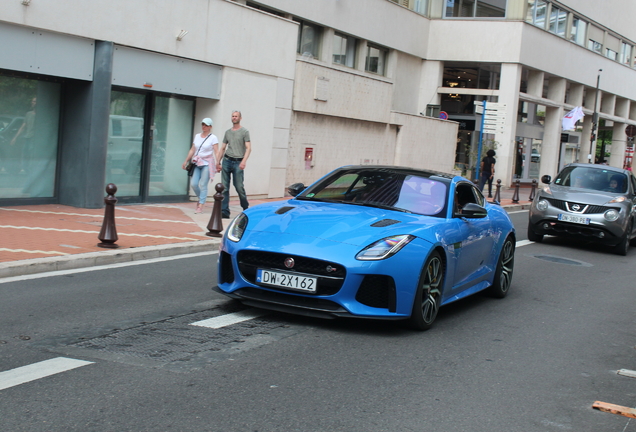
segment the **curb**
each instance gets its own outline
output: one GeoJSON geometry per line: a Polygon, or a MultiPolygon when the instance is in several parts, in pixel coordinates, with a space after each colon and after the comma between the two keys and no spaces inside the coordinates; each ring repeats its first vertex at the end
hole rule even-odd
{"type": "Polygon", "coordinates": [[[14,277],[40,273],[107,265],[119,263],[137,261],[192,253],[207,252],[217,250],[221,239],[205,240],[183,243],[168,244],[153,246],[148,246],[118,250],[108,250],[101,252],[93,252],[82,254],[73,254],[60,257],[53,257],[39,258],[10,262],[0,263],[0,278],[14,277]]]}

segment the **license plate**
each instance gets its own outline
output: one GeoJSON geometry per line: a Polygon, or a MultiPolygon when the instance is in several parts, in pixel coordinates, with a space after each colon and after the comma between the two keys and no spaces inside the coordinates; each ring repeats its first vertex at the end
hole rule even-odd
{"type": "Polygon", "coordinates": [[[580,216],[564,214],[559,214],[558,219],[559,220],[561,221],[574,223],[579,224],[589,225],[591,219],[580,216]]]}
{"type": "Polygon", "coordinates": [[[259,269],[258,268],[256,276],[256,282],[258,283],[306,292],[315,293],[317,288],[317,278],[302,276],[286,273],[275,272],[267,270],[259,269]]]}

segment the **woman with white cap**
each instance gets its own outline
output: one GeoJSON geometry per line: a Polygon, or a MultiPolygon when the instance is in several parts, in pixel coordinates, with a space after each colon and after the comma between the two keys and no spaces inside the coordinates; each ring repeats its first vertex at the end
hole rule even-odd
{"type": "Polygon", "coordinates": [[[195,213],[201,213],[207,198],[209,181],[213,178],[216,171],[216,162],[218,159],[218,138],[211,133],[213,121],[209,118],[204,118],[201,124],[202,128],[202,132],[194,136],[192,146],[182,167],[185,171],[188,162],[192,161],[196,166],[191,177],[191,186],[198,199],[197,205],[195,213]]]}

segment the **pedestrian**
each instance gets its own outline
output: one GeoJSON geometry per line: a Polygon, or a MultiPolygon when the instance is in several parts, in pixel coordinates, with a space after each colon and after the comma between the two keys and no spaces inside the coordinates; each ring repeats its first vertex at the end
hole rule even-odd
{"type": "Polygon", "coordinates": [[[240,111],[233,111],[231,115],[232,128],[228,129],[225,133],[219,154],[219,159],[217,167],[222,173],[222,183],[224,187],[222,206],[222,218],[230,218],[229,199],[230,176],[232,181],[239,198],[242,209],[246,210],[249,206],[244,187],[244,172],[247,161],[251,153],[251,144],[249,131],[240,124],[242,116],[240,111]]]}
{"type": "Polygon", "coordinates": [[[197,198],[197,204],[195,213],[202,213],[204,205],[206,201],[208,192],[208,184],[217,171],[218,151],[218,139],[212,132],[213,121],[209,118],[204,118],[201,124],[202,132],[194,136],[193,142],[182,168],[185,170],[189,162],[196,164],[191,179],[191,186],[197,198]]]}
{"type": "Polygon", "coordinates": [[[480,190],[483,192],[485,184],[488,183],[488,198],[492,198],[492,186],[495,170],[495,165],[496,161],[494,157],[496,154],[494,150],[491,149],[486,152],[487,156],[482,159],[480,166],[480,190]]]}

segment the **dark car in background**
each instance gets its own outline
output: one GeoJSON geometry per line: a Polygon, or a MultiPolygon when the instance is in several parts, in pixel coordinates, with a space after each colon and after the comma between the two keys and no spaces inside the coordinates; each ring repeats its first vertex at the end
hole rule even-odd
{"type": "Polygon", "coordinates": [[[612,246],[615,252],[621,255],[626,255],[630,245],[636,245],[636,179],[631,171],[602,165],[576,163],[568,165],[557,175],[553,182],[550,176],[546,175],[541,179],[545,186],[539,190],[532,204],[529,214],[528,239],[537,242],[542,241],[544,235],[562,236],[612,246]]]}

